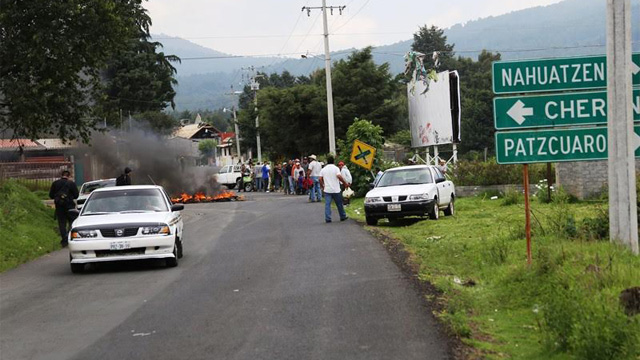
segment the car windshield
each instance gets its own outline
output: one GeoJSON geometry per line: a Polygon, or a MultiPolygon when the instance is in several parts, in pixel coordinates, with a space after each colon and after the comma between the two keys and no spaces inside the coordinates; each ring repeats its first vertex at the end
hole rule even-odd
{"type": "Polygon", "coordinates": [[[89,215],[99,213],[143,212],[167,212],[168,208],[160,190],[156,189],[129,189],[125,190],[99,192],[93,193],[83,208],[82,215],[89,215]]]}
{"type": "Polygon", "coordinates": [[[115,186],[115,180],[105,180],[103,181],[97,181],[83,184],[80,193],[82,195],[87,195],[91,193],[95,190],[99,188],[115,186]]]}
{"type": "Polygon", "coordinates": [[[381,187],[403,185],[422,184],[431,183],[433,182],[431,174],[427,168],[419,168],[415,169],[410,169],[390,171],[385,172],[380,179],[376,187],[381,187]]]}

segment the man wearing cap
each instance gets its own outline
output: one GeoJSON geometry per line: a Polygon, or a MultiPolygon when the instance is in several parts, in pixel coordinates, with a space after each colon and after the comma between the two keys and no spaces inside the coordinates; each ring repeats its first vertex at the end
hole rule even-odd
{"type": "Polygon", "coordinates": [[[131,178],[130,174],[132,171],[129,167],[125,167],[123,174],[120,175],[116,180],[116,186],[122,186],[131,185],[131,178]]]}
{"type": "Polygon", "coordinates": [[[322,191],[320,188],[319,178],[322,168],[321,164],[316,160],[316,156],[312,154],[308,157],[311,161],[308,166],[308,174],[313,182],[313,186],[310,190],[310,202],[320,202],[322,199],[322,191]]]}

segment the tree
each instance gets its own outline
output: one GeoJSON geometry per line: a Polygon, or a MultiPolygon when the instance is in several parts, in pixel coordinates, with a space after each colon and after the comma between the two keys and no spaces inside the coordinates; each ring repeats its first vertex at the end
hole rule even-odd
{"type": "Polygon", "coordinates": [[[139,39],[128,40],[128,47],[119,52],[111,59],[107,68],[102,74],[105,85],[105,91],[106,97],[103,108],[104,114],[112,123],[119,124],[120,112],[135,114],[143,112],[154,111],[158,112],[163,110],[168,106],[175,108],[174,98],[176,93],[172,87],[178,83],[174,77],[176,70],[171,62],[180,62],[179,57],[172,55],[166,55],[162,52],[156,52],[162,45],[157,42],[150,42],[148,33],[140,30],[139,39]]]}
{"type": "Polygon", "coordinates": [[[461,81],[461,100],[462,116],[460,153],[463,154],[471,150],[482,151],[486,148],[493,154],[495,147],[494,139],[493,108],[493,96],[491,78],[492,62],[500,59],[500,55],[485,51],[481,52],[477,61],[469,58],[458,58],[458,69],[461,81]]]}
{"type": "Polygon", "coordinates": [[[198,144],[198,149],[204,159],[208,159],[214,156],[215,156],[218,144],[216,140],[211,139],[207,139],[205,140],[201,140],[198,144]]]}
{"type": "Polygon", "coordinates": [[[447,44],[447,38],[444,34],[444,30],[440,29],[435,26],[428,27],[424,24],[413,36],[414,40],[411,47],[412,50],[427,55],[427,59],[431,59],[432,53],[436,50],[439,54],[439,60],[441,64],[438,68],[440,70],[455,70],[454,44],[447,44]]]}
{"type": "Polygon", "coordinates": [[[141,4],[141,0],[102,0],[70,1],[42,0],[37,2],[14,0],[4,0],[0,10],[0,109],[0,130],[11,129],[15,138],[23,137],[34,139],[50,134],[66,140],[80,138],[87,141],[96,124],[93,105],[100,100],[101,86],[99,73],[105,66],[109,58],[127,45],[126,39],[135,38],[140,31],[147,32],[151,21],[141,4]]]}
{"type": "MultiPolygon", "coordinates": [[[[338,141],[339,149],[339,158],[346,163],[349,161],[351,154],[353,144],[356,139],[366,143],[376,148],[376,154],[374,160],[374,165],[382,165],[382,153],[384,141],[383,135],[384,133],[382,127],[375,125],[371,122],[366,120],[356,118],[346,133],[346,141],[338,141]]],[[[353,178],[352,189],[356,192],[356,196],[364,196],[369,189],[369,185],[374,179],[370,171],[353,164],[350,169],[353,178]]]]}
{"type": "MultiPolygon", "coordinates": [[[[371,54],[372,48],[368,47],[359,51],[355,51],[345,60],[340,60],[332,68],[332,84],[333,90],[335,129],[336,137],[342,138],[355,118],[369,118],[373,123],[381,126],[385,132],[393,133],[399,129],[401,122],[403,110],[401,106],[402,102],[402,92],[398,92],[400,85],[390,74],[388,64],[376,65],[371,54]]],[[[321,86],[325,89],[326,79],[324,71],[319,71],[312,76],[313,82],[321,86]]]]}
{"type": "Polygon", "coordinates": [[[150,129],[157,133],[162,134],[169,134],[179,125],[178,121],[171,116],[162,112],[156,111],[149,111],[134,115],[135,119],[147,124],[150,129]]]}

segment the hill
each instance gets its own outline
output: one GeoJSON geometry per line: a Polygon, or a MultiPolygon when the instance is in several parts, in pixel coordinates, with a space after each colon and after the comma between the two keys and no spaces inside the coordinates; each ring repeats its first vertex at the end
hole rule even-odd
{"type": "MultiPolygon", "coordinates": [[[[600,54],[605,53],[606,25],[606,2],[601,0],[566,0],[559,3],[516,11],[500,16],[484,18],[453,26],[444,30],[449,42],[455,44],[456,55],[475,58],[482,49],[501,53],[503,59],[518,59],[600,54]]],[[[260,70],[269,73],[286,70],[295,75],[307,75],[313,71],[324,66],[323,58],[292,59],[253,57],[236,57],[197,45],[185,40],[158,34],[157,39],[165,45],[165,52],[185,58],[202,57],[207,59],[185,61],[177,66],[179,86],[176,102],[179,109],[216,108],[233,105],[233,97],[223,95],[232,84],[235,88],[241,87],[241,68],[251,66],[264,67],[260,70]]],[[[404,53],[409,52],[413,39],[378,47],[373,51],[374,61],[379,64],[389,62],[392,74],[404,71],[404,53]]],[[[632,0],[632,27],[633,51],[640,51],[640,5],[640,0],[632,0]]],[[[332,52],[333,61],[346,58],[353,49],[332,52]]]]}

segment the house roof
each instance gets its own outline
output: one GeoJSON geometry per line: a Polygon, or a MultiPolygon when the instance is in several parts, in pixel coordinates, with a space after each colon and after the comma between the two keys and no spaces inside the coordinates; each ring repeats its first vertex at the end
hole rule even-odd
{"type": "Polygon", "coordinates": [[[63,143],[61,139],[53,138],[55,139],[39,139],[35,141],[40,144],[44,147],[44,148],[48,150],[67,149],[75,148],[78,144],[74,141],[70,141],[66,143],[63,143]]]}
{"type": "Polygon", "coordinates": [[[198,133],[204,130],[208,130],[212,131],[220,136],[222,132],[210,125],[202,123],[198,124],[189,124],[181,127],[176,130],[173,134],[174,137],[177,137],[191,139],[195,137],[198,133]]]}
{"type": "Polygon", "coordinates": [[[44,147],[36,142],[26,139],[0,139],[0,150],[5,151],[12,151],[17,150],[21,145],[24,150],[38,150],[45,149],[44,147]]]}

